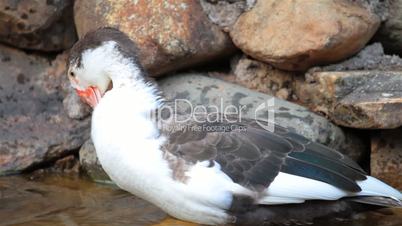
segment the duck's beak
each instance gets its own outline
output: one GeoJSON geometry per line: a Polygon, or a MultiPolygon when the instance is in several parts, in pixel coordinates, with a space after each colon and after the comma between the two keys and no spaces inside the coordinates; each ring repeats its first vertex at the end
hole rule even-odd
{"type": "Polygon", "coordinates": [[[93,86],[89,86],[88,88],[84,90],[76,89],[77,94],[80,96],[81,100],[88,104],[89,105],[93,108],[95,108],[99,102],[102,97],[102,95],[100,91],[97,87],[93,86]]]}

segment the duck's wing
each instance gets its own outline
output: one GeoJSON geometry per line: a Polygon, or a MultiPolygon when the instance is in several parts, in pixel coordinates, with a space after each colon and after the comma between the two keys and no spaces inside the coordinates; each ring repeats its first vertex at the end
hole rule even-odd
{"type": "Polygon", "coordinates": [[[182,123],[172,122],[163,124],[160,128],[167,141],[162,149],[188,162],[193,163],[209,160],[212,167],[215,163],[219,163],[222,171],[226,174],[235,182],[253,190],[261,191],[267,188],[281,172],[326,183],[348,192],[358,192],[362,190],[356,181],[366,180],[365,173],[359,166],[346,156],[325,146],[311,141],[306,138],[278,125],[274,125],[274,131],[265,130],[258,121],[243,119],[239,122],[234,123],[224,122],[209,122],[200,120],[188,120],[182,123]]]}

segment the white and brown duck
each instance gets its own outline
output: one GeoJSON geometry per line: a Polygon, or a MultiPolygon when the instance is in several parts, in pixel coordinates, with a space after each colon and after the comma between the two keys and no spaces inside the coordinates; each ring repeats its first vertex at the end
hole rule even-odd
{"type": "MultiPolygon", "coordinates": [[[[401,206],[402,193],[367,174],[355,163],[347,157],[338,152],[311,141],[280,126],[275,126],[275,131],[271,132],[262,128],[253,120],[243,119],[240,124],[247,129],[220,132],[216,131],[173,130],[175,121],[165,121],[161,124],[149,117],[151,112],[156,112],[168,103],[162,98],[162,94],[154,82],[148,79],[136,56],[136,46],[124,33],[112,28],[102,28],[89,33],[75,44],[71,50],[68,62],[68,76],[73,86],[84,101],[94,108],[92,119],[92,137],[100,163],[112,180],[121,188],[156,205],[174,217],[184,220],[208,225],[272,223],[287,223],[311,219],[344,209],[342,203],[353,203],[358,202],[381,206],[401,206]]],[[[186,126],[203,126],[209,122],[186,121],[186,126]]],[[[212,122],[223,126],[229,122],[212,122]]]]}

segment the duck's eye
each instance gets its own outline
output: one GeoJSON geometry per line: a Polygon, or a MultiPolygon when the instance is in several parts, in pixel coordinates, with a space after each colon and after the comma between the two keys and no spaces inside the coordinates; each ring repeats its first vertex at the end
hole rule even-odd
{"type": "Polygon", "coordinates": [[[75,73],[71,71],[70,74],[71,77],[75,77],[75,73]]]}

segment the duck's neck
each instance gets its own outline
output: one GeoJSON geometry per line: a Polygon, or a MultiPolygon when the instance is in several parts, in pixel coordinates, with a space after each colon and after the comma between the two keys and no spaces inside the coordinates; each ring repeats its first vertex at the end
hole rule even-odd
{"type": "MultiPolygon", "coordinates": [[[[113,89],[128,89],[138,94],[138,97],[142,97],[143,99],[138,101],[151,103],[151,105],[158,107],[162,100],[160,94],[161,94],[156,85],[155,82],[146,80],[144,77],[144,72],[137,66],[133,63],[127,63],[123,62],[122,64],[109,67],[109,75],[112,81],[113,89]]],[[[149,110],[154,110],[153,108],[149,110]]]]}

